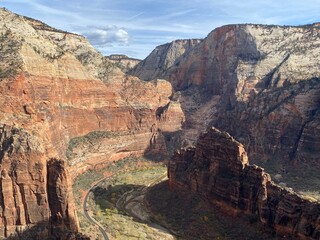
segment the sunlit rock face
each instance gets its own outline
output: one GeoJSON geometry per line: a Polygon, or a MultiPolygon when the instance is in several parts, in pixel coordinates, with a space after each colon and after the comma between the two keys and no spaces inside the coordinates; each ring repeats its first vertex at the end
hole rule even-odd
{"type": "Polygon", "coordinates": [[[136,77],[127,75],[111,61],[95,50],[84,37],[52,28],[41,22],[14,14],[4,9],[0,9],[0,120],[3,130],[1,134],[2,148],[0,157],[2,173],[2,193],[1,198],[2,236],[8,236],[41,222],[44,227],[44,234],[55,234],[59,228],[74,232],[78,230],[77,218],[73,208],[73,200],[70,188],[73,178],[90,168],[116,160],[131,154],[141,155],[150,150],[154,154],[165,154],[166,148],[162,134],[179,130],[184,120],[184,115],[178,102],[170,99],[172,92],[171,84],[164,80],[158,79],[148,82],[141,81],[136,77]],[[14,145],[7,143],[12,140],[14,145]]]}
{"type": "Polygon", "coordinates": [[[181,58],[189,53],[191,49],[202,41],[201,39],[187,39],[183,40],[176,40],[170,43],[164,44],[157,47],[153,50],[148,57],[136,65],[134,69],[129,73],[136,76],[137,76],[141,79],[148,81],[159,78],[167,78],[168,69],[169,69],[178,65],[181,58]]]}
{"type": "Polygon", "coordinates": [[[78,232],[78,221],[74,206],[70,180],[64,161],[55,159],[47,159],[44,146],[39,138],[21,129],[5,125],[0,126],[0,144],[1,168],[0,227],[0,237],[7,237],[14,235],[18,232],[22,233],[27,230],[30,237],[39,235],[45,237],[54,233],[55,237],[64,238],[67,232],[78,232]]]}
{"type": "MultiPolygon", "coordinates": [[[[194,45],[182,55],[178,55],[170,61],[176,63],[167,68],[166,64],[159,64],[158,57],[154,52],[148,56],[145,61],[137,65],[135,74],[142,77],[152,75],[152,79],[159,77],[169,80],[173,85],[176,92],[175,97],[179,98],[184,112],[186,113],[185,138],[195,142],[198,136],[209,125],[228,131],[243,142],[252,160],[265,160],[276,158],[288,163],[296,163],[306,162],[320,167],[319,161],[320,127],[319,115],[320,103],[320,76],[319,72],[320,46],[320,29],[318,24],[294,27],[288,26],[249,25],[230,25],[221,27],[214,30],[202,41],[194,45]],[[156,70],[166,68],[164,73],[156,70]]],[[[168,51],[163,51],[162,58],[168,55],[168,51]]],[[[160,46],[155,51],[164,48],[160,46]]]]}
{"type": "Polygon", "coordinates": [[[198,193],[204,197],[213,204],[221,206],[223,210],[229,214],[241,213],[254,215],[264,224],[273,229],[280,236],[284,236],[295,239],[319,239],[320,235],[320,206],[319,202],[313,202],[302,197],[291,191],[274,184],[271,180],[270,176],[261,168],[254,165],[249,165],[248,158],[243,146],[227,133],[212,128],[200,136],[195,146],[178,150],[170,161],[168,167],[169,186],[173,189],[176,188],[186,188],[198,193]]]}

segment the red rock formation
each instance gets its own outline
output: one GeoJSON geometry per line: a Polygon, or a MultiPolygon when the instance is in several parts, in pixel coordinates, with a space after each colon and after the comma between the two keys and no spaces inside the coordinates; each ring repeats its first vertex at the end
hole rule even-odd
{"type": "Polygon", "coordinates": [[[71,180],[68,174],[67,168],[67,164],[62,160],[52,159],[47,162],[47,191],[50,213],[50,223],[52,223],[51,234],[53,236],[59,237],[59,232],[64,230],[73,232],[77,232],[79,229],[75,206],[74,206],[71,180]]]}
{"type": "Polygon", "coordinates": [[[253,165],[249,165],[246,153],[242,145],[225,132],[221,132],[215,128],[211,128],[208,132],[200,136],[196,146],[178,151],[169,163],[168,170],[169,184],[171,188],[180,187],[187,188],[202,195],[212,203],[221,205],[226,212],[231,213],[243,212],[243,213],[256,215],[261,222],[274,229],[278,235],[296,239],[320,239],[320,204],[316,202],[311,202],[293,192],[282,188],[276,185],[272,182],[270,177],[263,169],[253,165]]]}
{"type": "Polygon", "coordinates": [[[183,55],[170,55],[170,50],[165,48],[158,48],[136,67],[135,75],[143,78],[149,76],[168,79],[179,93],[182,109],[187,114],[184,137],[192,141],[197,139],[198,134],[208,126],[213,126],[231,133],[243,142],[252,161],[275,159],[286,165],[298,164],[305,161],[310,165],[320,167],[319,161],[320,153],[320,120],[319,116],[320,76],[318,71],[320,35],[318,24],[297,27],[257,25],[243,24],[245,25],[229,25],[220,27],[214,30],[202,41],[194,45],[183,55]],[[164,62],[159,63],[157,59],[164,59],[168,56],[172,56],[170,61],[176,63],[168,67],[164,62]],[[158,69],[167,69],[163,73],[158,69]]]}
{"type": "Polygon", "coordinates": [[[74,232],[78,232],[77,217],[73,205],[73,201],[70,182],[67,171],[64,167],[63,161],[53,160],[49,161],[47,167],[47,161],[44,146],[38,137],[32,135],[27,132],[17,128],[3,125],[0,130],[0,144],[1,166],[0,225],[0,236],[4,237],[8,237],[16,232],[33,227],[33,231],[39,231],[39,234],[43,234],[48,236],[48,232],[41,233],[41,228],[37,229],[38,222],[39,224],[49,223],[49,218],[54,218],[50,222],[49,229],[55,229],[57,236],[62,236],[66,233],[68,229],[74,232]],[[60,216],[60,221],[55,221],[56,216],[60,216]]]}
{"type": "MultiPolygon", "coordinates": [[[[72,178],[98,164],[105,164],[131,154],[141,155],[152,145],[155,133],[161,138],[162,131],[175,131],[180,129],[184,116],[179,104],[168,99],[172,94],[171,84],[163,80],[144,82],[135,77],[125,75],[122,71],[94,49],[84,37],[54,29],[36,20],[16,15],[4,9],[0,9],[0,41],[1,45],[0,72],[0,125],[13,126],[10,130],[5,127],[1,136],[2,149],[0,156],[2,175],[1,185],[0,234],[6,237],[17,232],[42,224],[44,234],[57,234],[63,230],[78,231],[77,217],[74,211],[71,190],[72,178]],[[67,157],[66,152],[70,152],[67,162],[62,161],[67,157]],[[158,109],[166,108],[160,114],[158,109]]],[[[161,145],[153,149],[163,149],[161,145]]],[[[162,144],[158,140],[157,145],[162,144]]]]}

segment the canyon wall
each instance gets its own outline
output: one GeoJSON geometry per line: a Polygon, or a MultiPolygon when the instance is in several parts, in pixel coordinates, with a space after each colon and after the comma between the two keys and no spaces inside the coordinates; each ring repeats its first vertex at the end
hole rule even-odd
{"type": "Polygon", "coordinates": [[[231,25],[220,27],[214,30],[202,41],[194,45],[183,55],[171,55],[170,61],[176,63],[167,68],[166,64],[157,61],[168,56],[169,50],[161,52],[161,57],[153,53],[148,56],[146,60],[137,65],[134,75],[143,78],[150,75],[154,78],[160,77],[169,80],[173,85],[176,92],[174,96],[181,102],[182,108],[187,115],[185,126],[184,137],[192,141],[196,141],[198,134],[210,125],[229,132],[243,142],[252,160],[257,161],[275,159],[291,165],[305,163],[319,167],[320,145],[319,133],[320,129],[319,113],[320,105],[320,77],[319,73],[320,45],[320,25],[316,24],[295,27],[289,26],[248,25],[231,25]],[[162,68],[166,69],[165,73],[157,71],[162,68]]]}
{"type": "Polygon", "coordinates": [[[278,236],[293,239],[320,239],[320,203],[311,201],[301,196],[290,190],[281,187],[273,183],[269,175],[261,168],[254,165],[249,165],[248,158],[243,146],[227,133],[211,128],[204,134],[200,135],[199,140],[195,146],[178,150],[169,163],[168,170],[169,184],[172,190],[177,187],[189,189],[200,194],[210,202],[216,205],[222,206],[222,210],[227,213],[232,215],[238,213],[248,214],[250,216],[256,216],[259,221],[274,230],[278,236]]]}
{"type": "Polygon", "coordinates": [[[189,51],[196,45],[203,40],[197,39],[186,39],[184,40],[176,40],[170,43],[164,44],[157,47],[147,56],[147,58],[142,61],[131,71],[129,73],[133,75],[137,76],[141,79],[148,81],[159,78],[167,78],[167,71],[172,67],[179,64],[179,59],[188,54],[189,51]]]}
{"type": "MultiPolygon", "coordinates": [[[[3,70],[7,66],[15,66],[10,75],[9,71],[1,80],[0,89],[1,94],[0,101],[2,108],[0,114],[2,123],[19,127],[32,131],[43,141],[50,158],[56,158],[61,159],[66,157],[66,152],[73,138],[86,136],[91,133],[100,132],[98,140],[107,141],[103,143],[96,142],[100,149],[92,155],[78,159],[73,159],[69,162],[71,175],[75,176],[95,164],[106,161],[109,157],[113,160],[132,153],[141,155],[157,138],[161,139],[162,132],[179,130],[184,119],[184,115],[178,102],[168,99],[172,94],[171,84],[163,80],[158,79],[148,82],[140,81],[138,78],[126,75],[116,66],[92,47],[84,37],[54,29],[38,21],[1,10],[3,52],[8,52],[8,57],[2,59],[3,70]],[[119,136],[116,143],[104,144],[109,141],[112,134],[119,136]],[[7,48],[11,44],[16,48],[7,48]]],[[[68,149],[73,151],[73,145],[68,149]]]]}
{"type": "Polygon", "coordinates": [[[55,159],[47,159],[44,146],[39,138],[21,129],[3,124],[0,128],[0,135],[1,179],[0,186],[1,190],[0,199],[0,237],[9,237],[17,232],[20,234],[27,230],[30,238],[41,236],[45,238],[50,234],[62,239],[67,237],[70,232],[76,232],[79,230],[77,217],[74,206],[70,182],[67,170],[63,161],[55,159]]]}
{"type": "Polygon", "coordinates": [[[24,232],[30,231],[39,224],[38,234],[54,236],[63,230],[78,232],[77,217],[73,208],[73,200],[71,191],[72,179],[87,170],[132,154],[139,155],[151,153],[157,156],[165,156],[166,150],[162,132],[173,132],[179,130],[185,118],[178,101],[170,100],[173,91],[170,83],[160,79],[148,82],[141,81],[136,77],[126,75],[113,63],[94,49],[84,37],[52,28],[42,22],[15,14],[5,9],[0,9],[0,124],[14,130],[5,130],[1,138],[3,143],[0,157],[2,173],[1,184],[1,235],[7,237],[12,234],[19,236],[24,232]]]}

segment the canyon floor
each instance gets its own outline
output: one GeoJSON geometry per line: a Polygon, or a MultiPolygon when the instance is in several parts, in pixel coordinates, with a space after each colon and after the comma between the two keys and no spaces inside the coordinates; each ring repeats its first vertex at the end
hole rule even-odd
{"type": "Polygon", "coordinates": [[[255,216],[231,215],[222,214],[218,206],[214,207],[197,195],[187,191],[174,189],[170,190],[167,183],[166,174],[167,169],[164,162],[155,162],[143,158],[129,157],[110,164],[104,168],[100,168],[87,172],[75,179],[73,187],[81,229],[82,232],[94,239],[104,239],[97,228],[85,219],[82,204],[88,189],[102,179],[90,192],[86,210],[104,229],[108,234],[109,239],[234,239],[278,239],[271,230],[263,228],[255,216]]]}

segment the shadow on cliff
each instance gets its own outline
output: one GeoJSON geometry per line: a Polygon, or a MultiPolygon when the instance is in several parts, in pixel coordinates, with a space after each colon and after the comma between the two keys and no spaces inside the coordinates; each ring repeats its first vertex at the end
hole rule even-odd
{"type": "Polygon", "coordinates": [[[169,160],[173,155],[176,150],[181,148],[183,142],[182,135],[182,130],[177,131],[173,132],[167,132],[159,130],[158,130],[157,134],[154,138],[150,140],[150,144],[144,152],[144,153],[143,157],[147,159],[148,160],[155,162],[165,162],[169,160]]]}
{"type": "Polygon", "coordinates": [[[68,240],[72,239],[77,240],[89,240],[89,238],[80,233],[75,233],[68,230],[64,228],[60,228],[59,226],[55,227],[51,227],[49,226],[49,222],[45,221],[36,224],[28,227],[23,230],[19,231],[14,235],[12,235],[4,239],[11,240],[68,240]]]}

